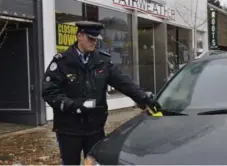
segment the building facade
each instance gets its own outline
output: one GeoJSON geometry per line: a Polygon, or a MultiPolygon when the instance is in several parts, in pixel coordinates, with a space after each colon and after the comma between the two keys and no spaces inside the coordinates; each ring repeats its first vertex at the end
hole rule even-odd
{"type": "Polygon", "coordinates": [[[20,123],[21,124],[38,125],[46,123],[45,104],[41,99],[41,90],[40,79],[43,74],[44,68],[43,64],[44,58],[43,54],[42,23],[42,0],[22,0],[18,1],[12,0],[1,0],[0,7],[0,49],[1,53],[0,68],[0,75],[1,79],[0,84],[0,122],[20,123]]]}
{"type": "Polygon", "coordinates": [[[208,23],[209,41],[209,49],[214,50],[222,50],[227,51],[227,29],[226,31],[227,23],[227,11],[219,8],[211,4],[208,4],[208,23]]]}
{"type": "MultiPolygon", "coordinates": [[[[76,41],[75,33],[77,29],[75,22],[81,20],[99,21],[105,24],[106,29],[102,32],[103,40],[98,42],[97,47],[105,50],[111,54],[112,62],[116,64],[124,73],[129,75],[133,79],[146,91],[158,92],[166,81],[170,73],[177,69],[179,65],[187,62],[190,58],[191,50],[195,49],[198,53],[208,50],[207,9],[207,0],[193,0],[189,1],[185,0],[136,0],[138,1],[130,0],[69,0],[65,1],[59,0],[43,0],[43,22],[44,54],[45,70],[56,53],[63,51],[76,41]]],[[[108,94],[108,105],[110,110],[133,106],[135,103],[129,98],[123,95],[112,87],[109,87],[108,94]]],[[[53,115],[52,109],[46,104],[46,120],[53,120],[53,115]]]]}

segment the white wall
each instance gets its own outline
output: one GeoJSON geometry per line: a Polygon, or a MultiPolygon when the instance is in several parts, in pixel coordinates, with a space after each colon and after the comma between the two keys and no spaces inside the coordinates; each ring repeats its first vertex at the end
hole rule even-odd
{"type": "Polygon", "coordinates": [[[189,27],[189,25],[192,26],[196,24],[197,25],[199,25],[205,22],[206,24],[203,24],[203,26],[199,27],[198,30],[205,31],[207,31],[207,4],[207,0],[166,0],[166,4],[171,7],[175,9],[176,13],[176,21],[171,21],[170,23],[185,27],[189,27]],[[196,12],[196,5],[198,1],[197,11],[197,15],[196,12]],[[197,16],[196,19],[197,20],[195,23],[195,15],[197,16]]]}
{"type": "Polygon", "coordinates": [[[55,16],[55,0],[43,0],[43,30],[44,34],[43,38],[44,44],[44,51],[45,59],[44,57],[45,68],[45,70],[52,59],[55,54],[56,54],[56,33],[55,16]]]}
{"type": "MultiPolygon", "coordinates": [[[[162,0],[165,4],[168,7],[177,11],[175,16],[176,20],[174,21],[169,21],[170,24],[172,24],[183,27],[188,28],[189,28],[189,25],[187,24],[194,25],[195,22],[193,21],[194,19],[196,6],[196,2],[198,2],[198,8],[197,6],[198,11],[197,18],[197,25],[201,24],[203,22],[207,19],[207,0],[162,0]],[[177,13],[179,12],[180,14],[177,13]]],[[[124,11],[129,11],[120,6],[113,4],[113,0],[78,0],[80,1],[88,3],[96,4],[100,6],[110,7],[111,8],[124,11]]],[[[154,20],[160,22],[163,20],[150,14],[140,13],[137,14],[141,17],[142,17],[154,20]]],[[[203,26],[198,29],[205,32],[207,29],[207,27],[205,23],[203,26]]]]}
{"type": "MultiPolygon", "coordinates": [[[[53,57],[56,53],[56,41],[55,22],[55,0],[44,0],[42,1],[43,7],[43,30],[44,52],[44,56],[45,70],[53,57]]],[[[46,109],[46,114],[47,120],[52,120],[53,118],[53,113],[51,108],[47,106],[46,109]]]]}

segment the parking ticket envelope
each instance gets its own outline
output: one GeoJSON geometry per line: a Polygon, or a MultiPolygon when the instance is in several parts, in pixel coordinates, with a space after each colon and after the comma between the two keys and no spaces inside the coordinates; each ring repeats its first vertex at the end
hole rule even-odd
{"type": "Polygon", "coordinates": [[[94,99],[90,100],[88,100],[83,103],[83,106],[87,108],[95,108],[96,106],[96,100],[94,99]]]}

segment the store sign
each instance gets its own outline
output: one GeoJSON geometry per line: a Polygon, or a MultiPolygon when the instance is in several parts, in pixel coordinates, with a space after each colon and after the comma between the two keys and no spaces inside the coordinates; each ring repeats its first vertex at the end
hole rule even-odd
{"type": "Polygon", "coordinates": [[[76,39],[77,41],[76,34],[77,30],[77,26],[73,25],[65,24],[61,24],[57,23],[56,26],[56,38],[57,36],[56,42],[57,48],[57,52],[61,52],[64,51],[70,46],[75,43],[76,39]]]}
{"type": "Polygon", "coordinates": [[[123,7],[129,9],[135,9],[141,12],[153,15],[157,17],[173,20],[175,20],[175,10],[170,8],[169,8],[163,4],[156,2],[158,1],[150,0],[113,0],[113,4],[122,6],[123,7]]]}
{"type": "Polygon", "coordinates": [[[209,21],[210,19],[209,25],[210,23],[209,28],[210,35],[209,33],[210,41],[210,49],[217,49],[218,47],[218,40],[216,39],[218,39],[217,35],[218,37],[217,30],[217,13],[214,9],[210,9],[210,16],[208,17],[210,17],[209,21]]]}

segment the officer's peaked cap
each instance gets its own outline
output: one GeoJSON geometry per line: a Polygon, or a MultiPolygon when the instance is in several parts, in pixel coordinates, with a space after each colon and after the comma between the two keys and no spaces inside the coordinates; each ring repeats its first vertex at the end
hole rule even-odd
{"type": "Polygon", "coordinates": [[[83,32],[87,34],[90,38],[98,39],[102,39],[102,36],[99,34],[101,34],[101,30],[105,28],[104,24],[96,22],[90,21],[79,21],[75,23],[77,24],[76,25],[78,28],[78,32],[83,32]]]}

